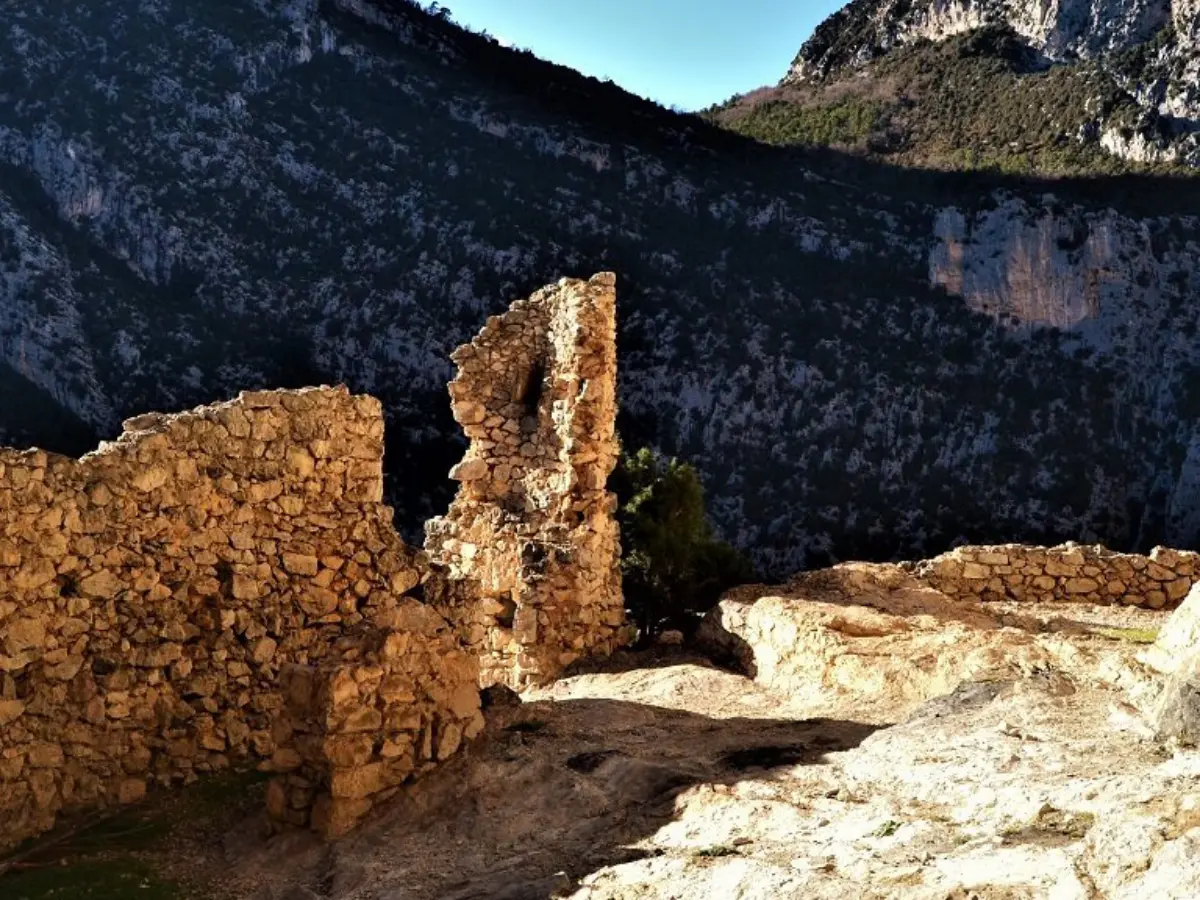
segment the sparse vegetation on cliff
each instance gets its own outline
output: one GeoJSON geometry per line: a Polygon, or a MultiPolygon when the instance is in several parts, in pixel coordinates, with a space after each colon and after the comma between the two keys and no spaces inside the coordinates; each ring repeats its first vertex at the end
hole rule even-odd
{"type": "MultiPolygon", "coordinates": [[[[1096,121],[1129,128],[1138,128],[1140,111],[1113,74],[1093,62],[1041,68],[1028,48],[1008,29],[988,28],[938,42],[923,41],[896,50],[873,63],[853,79],[790,85],[734,99],[707,111],[710,119],[765,143],[838,146],[911,166],[960,170],[986,169],[1005,174],[1112,175],[1146,167],[1109,154],[1100,144],[1096,121]]],[[[1145,66],[1145,53],[1121,56],[1123,71],[1134,65],[1145,66]]]]}
{"type": "MultiPolygon", "coordinates": [[[[987,170],[1003,174],[1080,175],[1116,175],[1151,167],[1110,154],[1099,140],[1105,127],[1128,134],[1168,126],[1147,116],[1125,86],[1153,76],[1156,57],[1170,37],[1170,29],[1154,41],[1119,54],[1103,64],[1093,60],[1047,67],[1011,29],[991,26],[937,42],[921,41],[894,50],[849,77],[782,86],[734,98],[705,112],[707,117],[741,134],[775,145],[836,146],[906,165],[945,170],[987,170]]],[[[1190,167],[1159,162],[1152,169],[1194,174],[1190,167]]]]}

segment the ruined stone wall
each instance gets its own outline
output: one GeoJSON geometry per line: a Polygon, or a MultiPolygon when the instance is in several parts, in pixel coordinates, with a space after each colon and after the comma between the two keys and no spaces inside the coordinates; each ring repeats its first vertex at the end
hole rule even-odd
{"type": "Polygon", "coordinates": [[[624,641],[624,610],[618,565],[619,550],[614,497],[605,487],[618,455],[615,431],[616,346],[615,333],[615,275],[601,274],[587,281],[564,280],[514,304],[506,314],[491,319],[475,340],[452,354],[460,370],[450,387],[454,415],[471,441],[466,456],[450,475],[462,484],[448,515],[427,524],[426,550],[447,572],[450,588],[436,601],[481,659],[482,684],[503,683],[516,688],[548,680],[581,655],[609,653],[624,641]]]}
{"type": "Polygon", "coordinates": [[[929,561],[907,565],[913,572],[950,597],[962,599],[1075,602],[1101,604],[1119,604],[1155,609],[1172,608],[1180,604],[1200,577],[1200,554],[1157,547],[1149,556],[1116,553],[1099,546],[1067,545],[1051,548],[1011,545],[984,547],[963,547],[929,561]]]}
{"type": "Polygon", "coordinates": [[[406,594],[432,578],[421,555],[404,546],[391,527],[391,509],[381,504],[383,422],[379,402],[335,388],[244,394],[232,402],[174,416],[150,415],[128,421],[120,439],[77,461],[40,452],[0,451],[0,847],[47,828],[61,810],[140,798],[149,783],[167,784],[224,768],[239,759],[259,759],[281,776],[271,791],[271,811],[281,819],[338,833],[399,783],[447,756],[480,728],[477,663],[444,619],[406,594]]]}
{"type": "Polygon", "coordinates": [[[0,848],[49,827],[62,810],[138,800],[151,782],[169,785],[249,759],[278,774],[267,796],[273,818],[339,835],[407,780],[453,754],[481,729],[479,683],[521,686],[550,679],[578,657],[615,650],[625,637],[614,498],[605,487],[618,455],[615,434],[615,278],[602,274],[587,282],[565,280],[515,304],[454,355],[461,371],[450,387],[454,413],[472,444],[452,474],[462,485],[450,513],[427,527],[430,558],[405,546],[392,529],[392,511],[382,504],[383,419],[378,401],[336,389],[248,393],[231,402],[176,415],[149,414],[128,421],[122,437],[80,460],[0,449],[0,848]]]}

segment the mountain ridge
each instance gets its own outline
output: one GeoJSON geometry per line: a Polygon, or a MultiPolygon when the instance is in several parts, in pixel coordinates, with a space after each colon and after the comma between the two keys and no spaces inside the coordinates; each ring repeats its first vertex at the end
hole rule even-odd
{"type": "Polygon", "coordinates": [[[1011,29],[1048,63],[1093,58],[1141,45],[1165,29],[1172,28],[1182,49],[1195,50],[1197,5],[1195,0],[1053,0],[1049,4],[1022,0],[854,0],[822,23],[801,49],[786,78],[799,80],[827,78],[841,70],[852,68],[904,44],[922,40],[938,41],[973,30],[997,26],[1011,29]]]}
{"type": "MultiPolygon", "coordinates": [[[[1057,91],[1072,93],[1072,97],[1029,97],[1019,101],[1038,110],[1030,114],[1042,130],[1065,117],[1077,120],[1072,129],[1055,135],[1133,164],[1200,166],[1200,6],[1193,0],[1055,0],[1049,4],[1019,0],[855,0],[824,21],[802,48],[779,86],[808,88],[800,94],[820,95],[823,87],[849,87],[862,77],[886,85],[897,67],[887,65],[888,58],[918,53],[922,45],[952,43],[968,36],[991,32],[993,43],[1007,43],[1009,59],[1023,54],[1023,75],[1059,69],[1057,91]]],[[[963,105],[951,85],[940,85],[941,90],[914,90],[913,79],[900,78],[900,95],[934,119],[934,129],[954,130],[956,109],[948,109],[939,117],[939,108],[963,105]]],[[[943,78],[997,78],[997,73],[979,69],[938,74],[943,78]]],[[[1018,91],[1015,85],[991,91],[994,95],[1018,91]]]]}

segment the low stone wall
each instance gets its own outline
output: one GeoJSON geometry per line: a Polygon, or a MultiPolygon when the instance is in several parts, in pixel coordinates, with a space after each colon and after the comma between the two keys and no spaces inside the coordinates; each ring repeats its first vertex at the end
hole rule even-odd
{"type": "Polygon", "coordinates": [[[453,413],[471,442],[465,458],[450,474],[462,485],[448,514],[427,524],[426,550],[448,572],[448,591],[432,601],[460,628],[463,641],[480,655],[482,684],[503,683],[518,689],[552,679],[580,656],[609,654],[626,640],[614,496],[605,487],[618,455],[615,431],[616,378],[615,276],[601,273],[587,282],[564,280],[514,304],[506,314],[490,319],[475,341],[454,351],[459,374],[450,385],[453,413]]]}
{"type": "Polygon", "coordinates": [[[267,809],[275,820],[312,827],[329,838],[346,833],[375,805],[393,796],[404,782],[450,757],[481,728],[477,659],[465,653],[442,617],[423,604],[409,601],[375,615],[374,624],[345,633],[316,665],[287,665],[279,672],[291,748],[272,760],[290,774],[271,782],[267,809]]]}
{"type": "Polygon", "coordinates": [[[60,810],[139,799],[150,782],[167,784],[224,768],[239,759],[259,759],[288,779],[272,788],[273,811],[289,822],[307,822],[315,805],[316,825],[333,834],[344,829],[377,797],[445,755],[480,728],[477,661],[462,648],[447,621],[405,594],[433,578],[421,555],[404,546],[391,527],[392,511],[381,503],[383,419],[378,401],[337,389],[242,394],[236,401],[173,416],[149,415],[128,421],[120,439],[77,461],[40,452],[0,451],[0,846],[50,827],[60,810]]]}
{"type": "Polygon", "coordinates": [[[1200,554],[1157,547],[1149,556],[1116,553],[1099,546],[1068,544],[1051,548],[1010,545],[961,548],[926,562],[906,564],[906,568],[946,595],[963,599],[1075,602],[1101,604],[1119,604],[1155,609],[1177,607],[1200,578],[1200,554]]]}

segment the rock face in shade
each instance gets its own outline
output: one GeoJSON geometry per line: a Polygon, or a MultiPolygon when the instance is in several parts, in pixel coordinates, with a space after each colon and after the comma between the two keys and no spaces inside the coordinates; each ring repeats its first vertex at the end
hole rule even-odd
{"type": "Polygon", "coordinates": [[[447,516],[428,522],[426,548],[433,560],[448,568],[449,586],[439,601],[446,616],[459,624],[464,641],[480,656],[483,685],[503,684],[516,688],[547,681],[583,655],[608,654],[623,642],[624,610],[618,565],[619,552],[614,495],[605,487],[619,455],[616,439],[616,277],[605,272],[586,282],[566,279],[514,304],[506,314],[491,319],[475,340],[452,354],[460,372],[450,385],[454,416],[472,443],[465,457],[450,473],[462,485],[447,516]]]}
{"type": "MultiPolygon", "coordinates": [[[[833,560],[925,558],[963,542],[1099,542],[1124,550],[1200,546],[1200,364],[1197,224],[1185,185],[1149,180],[1120,187],[984,179],[977,190],[951,178],[762,147],[467,32],[400,0],[193,3],[182,0],[93,0],[85,5],[23,4],[19,26],[0,32],[0,80],[20,102],[0,106],[0,442],[80,454],[137,412],[187,409],[249,388],[341,383],[381,399],[388,422],[387,498],[411,544],[454,497],[445,473],[462,455],[461,431],[445,407],[450,353],[513,298],[564,275],[619,272],[622,434],[630,447],[651,446],[696,465],[715,525],[772,579],[833,560]]],[[[1185,81],[1163,101],[1187,119],[1185,81]]]]}

